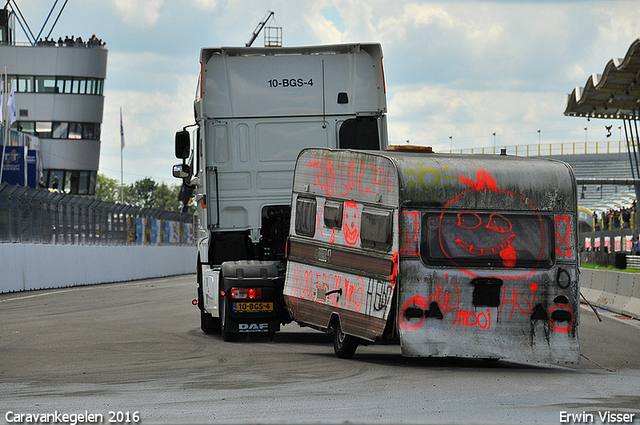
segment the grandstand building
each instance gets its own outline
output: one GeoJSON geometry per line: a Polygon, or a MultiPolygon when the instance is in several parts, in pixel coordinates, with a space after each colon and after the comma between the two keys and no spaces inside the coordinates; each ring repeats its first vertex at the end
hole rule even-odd
{"type": "MultiPolygon", "coordinates": [[[[40,40],[34,43],[15,43],[15,22],[14,12],[6,7],[0,10],[0,68],[3,72],[6,94],[13,89],[15,102],[15,120],[10,125],[11,129],[39,138],[39,151],[42,173],[39,177],[41,185],[51,188],[56,176],[59,183],[59,189],[67,193],[94,196],[99,163],[104,102],[104,84],[106,73],[108,52],[104,44],[93,37],[86,42],[76,39],[40,40]]],[[[6,144],[17,144],[15,140],[7,137],[6,144]]]]}
{"type": "MultiPolygon", "coordinates": [[[[574,88],[572,92],[566,96],[564,115],[572,117],[580,117],[592,119],[616,120],[616,124],[621,121],[620,132],[624,129],[625,141],[624,146],[626,153],[619,149],[620,155],[604,157],[599,155],[590,163],[577,158],[569,161],[573,167],[580,185],[580,197],[585,204],[591,197],[585,183],[589,182],[587,175],[596,183],[596,193],[600,189],[600,202],[592,206],[593,209],[607,207],[612,210],[625,208],[636,200],[640,194],[640,148],[638,128],[638,120],[640,116],[640,85],[638,81],[640,74],[640,38],[631,43],[624,58],[613,58],[606,65],[601,74],[591,74],[584,86],[574,88]],[[614,187],[614,193],[603,194],[605,184],[614,187]]],[[[638,220],[637,214],[629,225],[637,228],[638,220]]],[[[613,124],[604,127],[611,131],[613,124]]]]}

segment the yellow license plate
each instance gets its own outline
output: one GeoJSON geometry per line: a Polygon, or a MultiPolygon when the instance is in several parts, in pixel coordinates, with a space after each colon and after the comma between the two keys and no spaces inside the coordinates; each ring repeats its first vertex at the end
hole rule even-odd
{"type": "Polygon", "coordinates": [[[273,302],[234,302],[233,305],[233,312],[243,312],[264,311],[268,312],[273,310],[273,302]]]}

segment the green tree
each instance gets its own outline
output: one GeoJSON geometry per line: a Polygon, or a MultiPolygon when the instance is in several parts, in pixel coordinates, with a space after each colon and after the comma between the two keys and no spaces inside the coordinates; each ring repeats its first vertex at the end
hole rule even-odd
{"type": "Polygon", "coordinates": [[[155,181],[148,177],[137,181],[129,186],[128,196],[125,199],[125,203],[145,208],[153,208],[156,200],[156,192],[158,185],[155,181]]]}
{"type": "Polygon", "coordinates": [[[109,178],[102,174],[98,174],[97,178],[96,187],[96,199],[103,201],[112,202],[120,202],[120,186],[117,180],[109,178]]]}
{"type": "MultiPolygon", "coordinates": [[[[167,211],[173,211],[177,212],[181,211],[182,204],[178,198],[181,186],[181,184],[168,185],[164,183],[159,184],[149,177],[139,180],[132,184],[124,186],[124,204],[133,205],[146,208],[154,208],[167,211]]],[[[99,174],[96,186],[96,199],[109,202],[120,202],[120,186],[118,181],[99,174]]],[[[192,213],[196,208],[190,205],[188,212],[192,213]]]]}
{"type": "Polygon", "coordinates": [[[170,186],[164,183],[158,185],[154,193],[155,200],[154,207],[155,208],[168,211],[180,211],[181,205],[180,201],[178,199],[178,194],[180,187],[179,185],[172,185],[170,186]]]}

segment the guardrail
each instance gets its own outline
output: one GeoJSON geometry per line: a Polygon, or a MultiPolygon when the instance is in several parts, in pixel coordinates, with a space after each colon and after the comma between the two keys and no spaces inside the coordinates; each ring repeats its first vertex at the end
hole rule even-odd
{"type": "Polygon", "coordinates": [[[46,189],[35,189],[20,186],[0,184],[0,243],[28,243],[74,245],[109,245],[160,244],[167,245],[194,244],[193,227],[193,218],[191,214],[187,214],[101,201],[89,197],[53,192],[46,189]]]}
{"type": "Polygon", "coordinates": [[[449,152],[477,154],[499,154],[502,149],[506,149],[509,154],[528,156],[547,156],[581,154],[594,154],[627,153],[627,147],[626,142],[620,141],[596,141],[594,142],[572,142],[562,143],[540,144],[506,145],[502,145],[490,147],[468,148],[450,150],[449,152]]]}

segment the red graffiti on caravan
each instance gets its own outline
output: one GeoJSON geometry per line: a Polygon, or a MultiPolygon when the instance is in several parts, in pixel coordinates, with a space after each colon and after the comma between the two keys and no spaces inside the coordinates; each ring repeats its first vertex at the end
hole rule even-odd
{"type": "Polygon", "coordinates": [[[308,164],[312,170],[313,176],[313,185],[324,191],[327,196],[334,197],[340,196],[345,197],[352,197],[351,193],[354,191],[363,196],[370,194],[376,194],[383,190],[390,194],[392,187],[389,177],[389,172],[384,165],[376,167],[373,163],[366,164],[362,161],[356,162],[354,159],[348,162],[333,161],[327,157],[323,157],[317,160],[314,156],[314,160],[308,164]]]}

